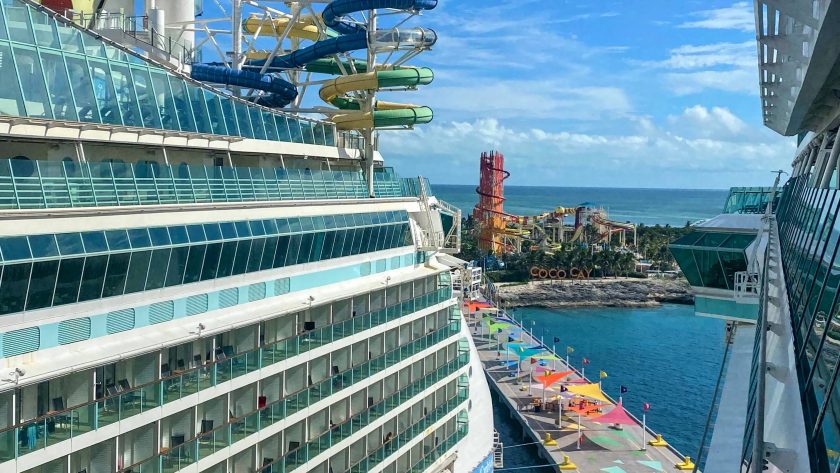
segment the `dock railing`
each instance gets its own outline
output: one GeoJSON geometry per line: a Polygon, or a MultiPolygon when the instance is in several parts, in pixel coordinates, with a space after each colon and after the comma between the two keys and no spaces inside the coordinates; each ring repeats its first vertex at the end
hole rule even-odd
{"type": "MultiPolygon", "coordinates": [[[[516,327],[524,333],[527,333],[535,343],[538,342],[561,362],[566,365],[568,370],[572,370],[575,374],[586,381],[591,382],[586,376],[570,363],[567,365],[565,359],[559,356],[553,349],[549,347],[529,329],[525,327],[524,321],[517,321],[513,312],[508,312],[504,306],[493,283],[484,277],[484,281],[482,294],[492,294],[492,297],[485,297],[489,302],[493,304],[500,314],[511,320],[516,327]]],[[[653,439],[658,434],[633,414],[629,410],[625,409],[630,418],[645,429],[645,430],[653,439]]],[[[679,458],[684,458],[684,455],[669,443],[666,448],[679,458]]],[[[602,391],[602,394],[614,404],[618,403],[608,394],[602,391]]]]}

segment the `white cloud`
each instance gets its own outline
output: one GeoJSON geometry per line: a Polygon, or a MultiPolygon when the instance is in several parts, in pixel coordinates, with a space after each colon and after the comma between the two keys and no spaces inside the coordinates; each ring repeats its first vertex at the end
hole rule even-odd
{"type": "Polygon", "coordinates": [[[697,19],[683,23],[678,27],[685,28],[718,29],[726,29],[737,30],[745,32],[753,32],[755,27],[755,20],[752,6],[752,2],[747,2],[744,1],[735,3],[729,7],[701,11],[691,14],[697,19]]]}
{"type": "Polygon", "coordinates": [[[601,87],[547,80],[543,81],[524,80],[503,80],[490,78],[477,80],[473,78],[458,82],[447,82],[452,85],[436,85],[420,93],[417,100],[448,116],[458,117],[490,114],[504,118],[559,119],[593,120],[626,115],[631,111],[632,107],[629,99],[623,90],[615,87],[601,87]]]}
{"type": "Polygon", "coordinates": [[[668,88],[677,95],[686,95],[699,93],[709,89],[754,95],[758,93],[757,62],[755,58],[755,43],[751,41],[737,43],[725,42],[701,45],[684,45],[671,49],[667,60],[638,62],[642,66],[653,69],[663,69],[668,71],[661,75],[668,88]]]}
{"type": "Polygon", "coordinates": [[[768,131],[752,128],[724,108],[696,106],[668,119],[665,128],[657,127],[646,117],[633,118],[625,134],[580,133],[531,127],[513,128],[494,118],[482,118],[471,121],[436,123],[410,134],[398,133],[383,135],[381,148],[386,160],[412,162],[421,155],[430,165],[426,172],[435,182],[471,184],[477,180],[477,156],[481,151],[495,148],[505,152],[507,168],[513,173],[511,183],[534,185],[609,185],[629,187],[682,187],[705,188],[729,185],[766,185],[767,169],[786,168],[794,152],[795,144],[768,131]]]}
{"type": "Polygon", "coordinates": [[[727,139],[743,141],[753,141],[757,139],[751,128],[742,120],[726,108],[718,107],[707,108],[701,105],[697,105],[684,109],[681,114],[669,116],[667,121],[672,132],[691,138],[727,139]]]}
{"type": "Polygon", "coordinates": [[[670,57],[663,61],[648,63],[651,65],[674,69],[689,69],[708,68],[722,66],[754,67],[756,63],[756,46],[754,40],[738,43],[718,43],[703,45],[685,45],[669,50],[670,57]]]}
{"type": "Polygon", "coordinates": [[[716,71],[712,70],[680,73],[667,73],[665,78],[671,90],[678,95],[687,95],[701,92],[707,89],[715,89],[730,92],[743,93],[758,95],[758,73],[749,69],[736,69],[734,70],[716,71]]]}

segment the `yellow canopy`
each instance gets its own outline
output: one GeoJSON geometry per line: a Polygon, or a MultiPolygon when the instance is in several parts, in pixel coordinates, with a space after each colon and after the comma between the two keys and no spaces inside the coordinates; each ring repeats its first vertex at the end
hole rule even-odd
{"type": "Polygon", "coordinates": [[[596,383],[590,383],[588,384],[571,384],[567,385],[567,390],[572,393],[593,399],[609,403],[611,402],[602,392],[598,384],[596,383]]]}

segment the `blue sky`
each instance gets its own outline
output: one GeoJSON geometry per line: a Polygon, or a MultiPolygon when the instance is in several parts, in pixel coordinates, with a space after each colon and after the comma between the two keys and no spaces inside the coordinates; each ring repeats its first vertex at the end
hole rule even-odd
{"type": "Polygon", "coordinates": [[[478,179],[478,157],[481,151],[496,148],[504,153],[512,185],[720,188],[739,185],[769,185],[772,181],[771,169],[787,169],[795,147],[795,139],[781,137],[761,125],[752,2],[644,0],[590,2],[517,0],[513,1],[441,0],[439,6],[413,22],[436,30],[440,39],[433,49],[411,63],[433,67],[436,73],[435,82],[419,91],[382,94],[382,98],[430,105],[435,111],[435,121],[412,132],[382,132],[381,149],[386,161],[404,175],[425,175],[435,183],[474,184],[478,179]]]}

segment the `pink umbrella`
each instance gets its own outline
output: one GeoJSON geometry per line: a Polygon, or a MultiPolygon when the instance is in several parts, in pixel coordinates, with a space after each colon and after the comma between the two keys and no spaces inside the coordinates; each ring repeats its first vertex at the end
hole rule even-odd
{"type": "Polygon", "coordinates": [[[603,415],[591,419],[590,421],[605,424],[635,425],[636,421],[632,419],[623,407],[620,401],[611,411],[603,415]]]}

